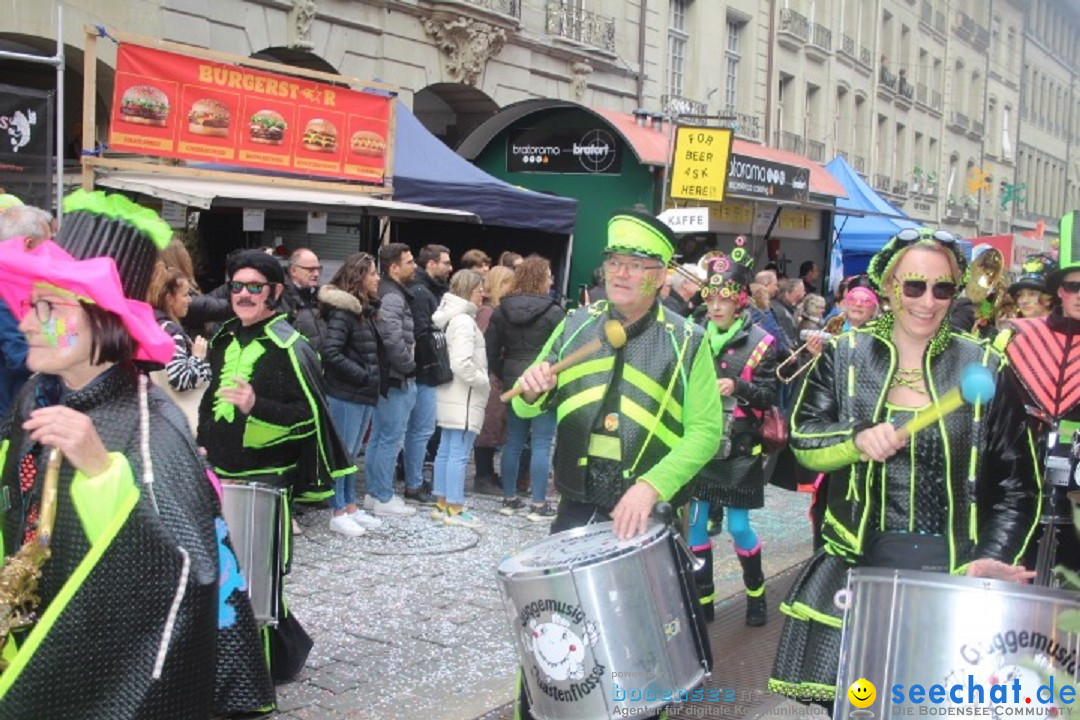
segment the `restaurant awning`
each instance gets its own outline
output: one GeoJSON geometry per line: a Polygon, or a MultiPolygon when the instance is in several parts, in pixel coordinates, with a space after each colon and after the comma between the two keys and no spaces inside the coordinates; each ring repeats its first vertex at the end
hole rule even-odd
{"type": "Polygon", "coordinates": [[[238,175],[236,181],[230,181],[159,174],[116,171],[101,174],[95,179],[96,184],[117,190],[134,192],[204,210],[227,207],[253,207],[271,209],[334,212],[350,212],[364,215],[404,219],[418,219],[480,223],[480,218],[474,213],[403,202],[379,199],[360,193],[300,188],[242,181],[244,176],[238,175]]]}

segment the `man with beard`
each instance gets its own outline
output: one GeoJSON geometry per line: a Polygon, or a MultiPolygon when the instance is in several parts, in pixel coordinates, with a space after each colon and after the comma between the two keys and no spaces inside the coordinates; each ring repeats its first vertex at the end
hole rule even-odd
{"type": "Polygon", "coordinates": [[[404,464],[406,486],[404,500],[430,506],[434,501],[429,488],[423,487],[423,468],[430,440],[436,431],[436,383],[429,373],[434,347],[431,343],[432,317],[448,287],[447,282],[453,269],[448,248],[438,244],[429,244],[420,249],[414,277],[407,287],[413,296],[409,304],[413,319],[416,344],[416,401],[410,414],[405,433],[404,464]]]}
{"type": "MultiPolygon", "coordinates": [[[[277,309],[284,289],[284,275],[277,259],[257,250],[237,254],[230,259],[228,269],[231,304],[236,317],[226,321],[211,341],[207,356],[214,375],[200,405],[198,439],[217,475],[227,482],[246,483],[257,482],[286,490],[287,495],[307,484],[317,491],[332,488],[334,478],[357,470],[332,425],[324,395],[318,359],[312,348],[277,309]]],[[[302,669],[312,642],[286,606],[278,582],[278,626],[267,629],[268,658],[272,675],[280,682],[289,679],[302,669]]],[[[292,536],[286,531],[277,565],[283,576],[291,552],[292,536]]],[[[279,511],[288,514],[288,505],[285,501],[279,511]]]]}

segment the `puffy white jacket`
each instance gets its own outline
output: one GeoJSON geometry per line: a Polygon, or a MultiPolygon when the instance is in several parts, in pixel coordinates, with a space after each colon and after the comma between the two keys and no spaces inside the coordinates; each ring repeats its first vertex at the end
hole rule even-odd
{"type": "Polygon", "coordinates": [[[437,407],[437,423],[440,427],[472,431],[478,433],[483,425],[486,405],[490,390],[484,335],[479,329],[475,321],[477,307],[467,300],[447,291],[432,317],[432,325],[445,332],[453,380],[437,387],[436,393],[437,407]]]}

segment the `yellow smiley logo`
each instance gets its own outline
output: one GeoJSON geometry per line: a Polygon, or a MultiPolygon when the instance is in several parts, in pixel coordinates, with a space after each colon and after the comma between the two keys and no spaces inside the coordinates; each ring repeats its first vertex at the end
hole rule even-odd
{"type": "Polygon", "coordinates": [[[873,704],[876,697],[876,689],[874,685],[864,678],[860,678],[849,687],[848,693],[848,697],[853,706],[860,708],[866,708],[873,704]]]}

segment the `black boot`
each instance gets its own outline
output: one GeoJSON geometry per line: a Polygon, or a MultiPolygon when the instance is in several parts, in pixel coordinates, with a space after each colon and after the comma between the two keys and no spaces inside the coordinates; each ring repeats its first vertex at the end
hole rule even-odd
{"type": "Polygon", "coordinates": [[[765,578],[762,570],[761,555],[761,543],[748,554],[740,550],[736,550],[743,572],[743,578],[747,593],[746,625],[753,627],[765,626],[767,619],[767,605],[765,595],[765,578]]]}
{"type": "Polygon", "coordinates": [[[698,590],[699,601],[706,621],[713,622],[715,615],[714,609],[715,593],[715,587],[713,577],[713,556],[712,543],[710,537],[708,545],[693,548],[692,552],[697,559],[705,561],[700,569],[694,571],[694,576],[698,590]]]}

